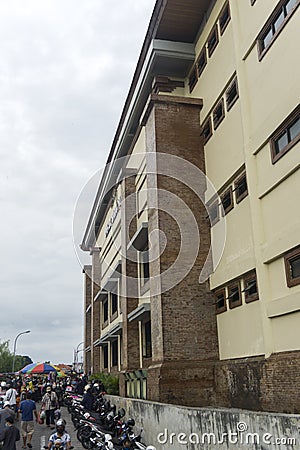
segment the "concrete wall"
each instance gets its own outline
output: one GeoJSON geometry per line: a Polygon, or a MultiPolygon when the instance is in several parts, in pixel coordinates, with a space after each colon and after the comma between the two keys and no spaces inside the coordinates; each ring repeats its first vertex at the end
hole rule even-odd
{"type": "Polygon", "coordinates": [[[136,422],[135,432],[143,428],[143,441],[148,445],[154,445],[157,450],[176,450],[185,449],[192,450],[196,449],[215,450],[239,450],[243,449],[252,450],[284,450],[299,448],[300,440],[298,429],[300,425],[300,415],[289,415],[283,414],[261,413],[235,409],[189,408],[140,400],[129,399],[113,396],[107,396],[111,402],[119,407],[124,407],[126,414],[125,418],[133,417],[136,422]]]}

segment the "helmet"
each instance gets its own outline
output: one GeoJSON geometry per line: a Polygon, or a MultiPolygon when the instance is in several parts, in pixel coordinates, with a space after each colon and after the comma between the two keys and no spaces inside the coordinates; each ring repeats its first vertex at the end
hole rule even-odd
{"type": "Polygon", "coordinates": [[[56,423],[56,430],[59,431],[64,431],[65,429],[65,421],[62,419],[58,419],[56,423]]]}
{"type": "Polygon", "coordinates": [[[135,420],[133,418],[129,418],[126,422],[126,425],[131,427],[135,426],[135,420]]]}

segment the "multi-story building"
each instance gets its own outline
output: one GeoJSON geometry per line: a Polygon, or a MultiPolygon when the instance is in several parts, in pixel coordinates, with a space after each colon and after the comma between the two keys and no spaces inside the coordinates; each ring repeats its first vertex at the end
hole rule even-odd
{"type": "Polygon", "coordinates": [[[121,395],[187,405],[217,405],[276,411],[299,412],[300,348],[300,179],[300,65],[296,55],[300,29],[299,0],[157,0],[120,121],[83,239],[82,249],[91,253],[93,262],[85,268],[85,371],[90,372],[106,371],[120,374],[121,395]]]}

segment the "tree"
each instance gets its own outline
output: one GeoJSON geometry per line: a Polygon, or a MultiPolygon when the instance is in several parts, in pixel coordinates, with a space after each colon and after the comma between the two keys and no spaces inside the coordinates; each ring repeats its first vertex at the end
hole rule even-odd
{"type": "MultiPolygon", "coordinates": [[[[11,372],[12,368],[13,360],[13,354],[9,349],[9,341],[0,342],[0,372],[11,372]]],[[[32,362],[31,358],[28,356],[16,355],[15,358],[15,371],[19,371],[23,367],[28,364],[32,362]]]]}

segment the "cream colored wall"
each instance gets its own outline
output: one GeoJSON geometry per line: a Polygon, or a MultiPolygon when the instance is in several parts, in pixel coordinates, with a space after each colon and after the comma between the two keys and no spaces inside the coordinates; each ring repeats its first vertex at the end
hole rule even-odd
{"type": "Polygon", "coordinates": [[[223,120],[213,134],[205,146],[206,173],[211,182],[214,186],[216,190],[219,190],[229,179],[243,164],[245,160],[244,153],[244,141],[239,98],[228,113],[227,111],[223,120]]]}
{"type": "Polygon", "coordinates": [[[257,301],[250,304],[244,304],[236,308],[227,311],[217,316],[219,347],[219,351],[220,359],[226,359],[244,357],[263,354],[264,352],[264,346],[262,328],[263,326],[261,318],[260,303],[261,302],[257,301]]]}
{"type": "MultiPolygon", "coordinates": [[[[221,359],[232,358],[299,349],[299,301],[300,287],[287,288],[282,253],[299,244],[300,210],[296,207],[300,194],[300,171],[296,170],[300,163],[300,142],[273,166],[270,155],[269,137],[299,103],[300,64],[295,64],[299,31],[299,9],[291,18],[263,59],[259,62],[255,39],[270,15],[277,3],[270,0],[258,1],[251,7],[250,0],[243,2],[230,1],[232,19],[207,65],[191,95],[200,96],[204,101],[204,107],[201,113],[201,123],[211,109],[215,100],[235,71],[237,75],[240,97],[205,146],[206,169],[208,176],[218,191],[239,166],[245,162],[249,195],[226,216],[227,236],[223,257],[216,271],[210,278],[211,288],[215,288],[255,267],[258,279],[260,299],[255,303],[241,306],[217,315],[221,359]]],[[[207,38],[208,34],[220,11],[220,2],[218,2],[196,46],[198,54],[207,38]]],[[[214,233],[220,224],[213,226],[214,233]]]]}

